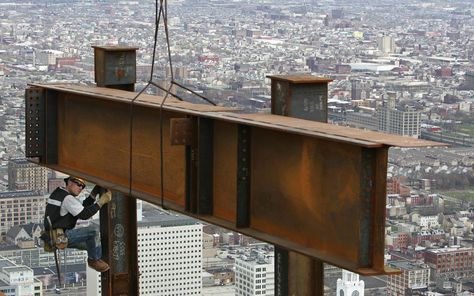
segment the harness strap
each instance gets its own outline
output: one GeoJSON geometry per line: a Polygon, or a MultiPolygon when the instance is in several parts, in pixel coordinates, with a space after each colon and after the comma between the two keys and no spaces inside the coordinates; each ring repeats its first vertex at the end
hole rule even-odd
{"type": "MultiPolygon", "coordinates": [[[[53,199],[49,198],[47,201],[47,205],[48,204],[54,205],[60,207],[62,203],[63,202],[53,199]]],[[[49,220],[49,215],[48,218],[49,220]]]]}

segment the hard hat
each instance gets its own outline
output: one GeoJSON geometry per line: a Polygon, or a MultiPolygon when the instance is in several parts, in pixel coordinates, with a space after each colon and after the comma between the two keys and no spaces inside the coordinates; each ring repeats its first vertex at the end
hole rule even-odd
{"type": "Polygon", "coordinates": [[[82,179],[77,177],[71,176],[68,177],[63,180],[66,182],[66,185],[68,181],[72,181],[80,184],[77,185],[82,185],[83,189],[86,185],[86,184],[85,180],[82,179]]]}

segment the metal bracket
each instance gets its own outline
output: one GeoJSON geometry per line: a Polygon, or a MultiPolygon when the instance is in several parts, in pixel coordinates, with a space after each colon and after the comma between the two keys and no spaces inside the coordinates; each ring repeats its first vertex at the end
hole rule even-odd
{"type": "Polygon", "coordinates": [[[371,242],[372,208],[375,182],[374,177],[375,150],[363,148],[361,149],[362,167],[360,180],[361,184],[361,201],[365,206],[363,209],[364,213],[361,215],[360,228],[360,236],[359,263],[363,266],[370,266],[372,262],[370,262],[371,247],[370,242],[371,242]]]}
{"type": "Polygon", "coordinates": [[[250,140],[251,142],[251,131],[250,127],[243,125],[238,125],[238,148],[237,155],[238,153],[237,168],[237,217],[236,226],[240,228],[250,227],[250,182],[251,178],[250,173],[251,155],[250,151],[251,147],[250,140]]]}
{"type": "Polygon", "coordinates": [[[192,145],[195,137],[194,134],[194,120],[191,118],[170,118],[170,131],[171,145],[192,145]]]}

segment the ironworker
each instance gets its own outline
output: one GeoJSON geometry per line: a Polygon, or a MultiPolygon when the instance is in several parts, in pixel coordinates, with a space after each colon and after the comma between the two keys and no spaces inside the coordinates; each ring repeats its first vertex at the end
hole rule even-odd
{"type": "Polygon", "coordinates": [[[98,232],[97,227],[89,226],[76,228],[77,219],[85,220],[89,219],[98,212],[100,208],[111,200],[112,193],[96,185],[93,189],[88,197],[82,202],[77,198],[82,191],[86,186],[85,181],[76,177],[71,176],[64,179],[66,186],[56,188],[51,194],[47,202],[44,221],[45,232],[43,233],[42,238],[45,243],[45,250],[53,251],[54,248],[63,249],[66,247],[87,250],[88,257],[87,262],[90,267],[99,272],[104,272],[109,269],[109,265],[101,259],[101,248],[98,239],[98,232]],[[97,201],[95,196],[100,195],[97,201]]]}

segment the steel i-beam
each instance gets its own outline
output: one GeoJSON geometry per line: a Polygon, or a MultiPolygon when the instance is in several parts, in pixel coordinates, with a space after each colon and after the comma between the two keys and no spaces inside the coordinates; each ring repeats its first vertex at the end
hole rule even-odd
{"type": "Polygon", "coordinates": [[[131,133],[130,105],[135,93],[111,89],[65,85],[30,85],[26,91],[27,119],[27,156],[34,158],[38,164],[67,173],[79,176],[110,189],[157,204],[163,203],[159,192],[164,192],[163,205],[171,209],[329,263],[365,275],[386,273],[383,262],[387,160],[389,146],[417,147],[438,145],[437,143],[268,114],[239,114],[227,108],[192,104],[169,98],[160,113],[161,97],[143,95],[136,100],[133,109],[133,128],[131,133]],[[182,133],[176,132],[175,119],[190,121],[182,133]],[[186,143],[186,137],[190,137],[190,144],[172,145],[181,142],[186,143]],[[187,136],[181,139],[173,138],[174,134],[187,136]],[[160,148],[160,136],[165,140],[160,148]],[[159,135],[162,122],[163,135],[159,135]],[[159,156],[162,147],[163,159],[159,156]],[[160,175],[161,164],[164,174],[160,175]]]}

